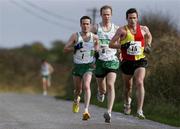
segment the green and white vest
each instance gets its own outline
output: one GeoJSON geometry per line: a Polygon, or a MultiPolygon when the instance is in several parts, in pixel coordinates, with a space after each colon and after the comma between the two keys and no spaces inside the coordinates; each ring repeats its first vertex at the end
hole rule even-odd
{"type": "Polygon", "coordinates": [[[99,59],[103,61],[107,61],[118,60],[116,55],[117,51],[116,49],[109,48],[109,45],[110,41],[115,34],[116,32],[116,28],[114,24],[111,25],[111,30],[107,32],[104,32],[102,27],[99,23],[98,25],[97,34],[99,38],[100,49],[99,54],[99,59]]]}
{"type": "Polygon", "coordinates": [[[82,43],[83,48],[82,48],[78,50],[74,53],[73,58],[75,64],[84,64],[91,63],[93,62],[94,48],[93,33],[90,33],[90,40],[87,42],[84,41],[82,37],[80,32],[77,33],[78,37],[77,42],[75,45],[79,44],[77,43],[82,43]]]}

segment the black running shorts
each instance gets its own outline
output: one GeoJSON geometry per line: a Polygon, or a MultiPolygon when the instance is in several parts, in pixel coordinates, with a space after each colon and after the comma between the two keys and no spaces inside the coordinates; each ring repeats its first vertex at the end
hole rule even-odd
{"type": "Polygon", "coordinates": [[[133,75],[136,69],[140,67],[142,67],[146,68],[148,65],[148,64],[147,60],[143,58],[144,59],[141,59],[137,61],[129,61],[125,60],[121,62],[121,71],[125,74],[129,75],[133,75]]]}

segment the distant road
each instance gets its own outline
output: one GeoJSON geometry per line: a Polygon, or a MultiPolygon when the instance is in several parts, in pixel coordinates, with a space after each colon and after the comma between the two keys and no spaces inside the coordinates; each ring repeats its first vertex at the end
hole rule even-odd
{"type": "MultiPolygon", "coordinates": [[[[64,101],[55,99],[54,97],[38,95],[17,94],[9,93],[4,94],[0,93],[0,129],[180,129],[180,128],[173,127],[148,120],[140,120],[132,116],[127,116],[120,113],[112,112],[112,123],[108,124],[104,123],[104,119],[102,116],[105,110],[105,109],[94,106],[90,106],[91,118],[89,121],[81,121],[82,114],[82,110],[77,114],[73,114],[71,111],[72,102],[68,101],[64,101]]],[[[81,105],[81,109],[84,107],[81,105]]]]}

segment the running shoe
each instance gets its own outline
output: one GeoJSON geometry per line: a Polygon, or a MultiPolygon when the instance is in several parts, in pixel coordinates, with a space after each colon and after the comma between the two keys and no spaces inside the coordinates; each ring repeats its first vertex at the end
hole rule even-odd
{"type": "Polygon", "coordinates": [[[47,96],[47,91],[43,91],[43,96],[47,96]]]}
{"type": "Polygon", "coordinates": [[[124,104],[124,114],[126,115],[130,115],[131,113],[131,103],[132,99],[130,98],[128,98],[128,102],[124,104]]]}
{"type": "Polygon", "coordinates": [[[104,114],[104,118],[106,123],[110,123],[111,121],[111,113],[105,112],[104,114]]]}
{"type": "Polygon", "coordinates": [[[83,116],[82,120],[86,121],[86,120],[90,119],[90,114],[88,112],[84,112],[83,115],[83,116]]]}
{"type": "Polygon", "coordinates": [[[97,93],[97,98],[99,102],[103,102],[105,98],[105,95],[104,94],[100,94],[100,92],[97,93]]]}
{"type": "Polygon", "coordinates": [[[131,113],[131,109],[130,105],[124,104],[124,114],[126,115],[130,115],[131,113]]]}
{"type": "Polygon", "coordinates": [[[143,113],[143,111],[138,111],[137,113],[137,117],[140,119],[145,119],[145,117],[143,113]]]}
{"type": "Polygon", "coordinates": [[[74,100],[72,109],[74,113],[78,113],[79,112],[79,108],[80,96],[79,97],[78,95],[77,100],[74,100]]]}

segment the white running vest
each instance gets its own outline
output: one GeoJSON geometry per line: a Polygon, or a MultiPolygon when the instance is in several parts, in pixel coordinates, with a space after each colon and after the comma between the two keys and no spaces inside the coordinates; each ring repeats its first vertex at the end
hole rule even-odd
{"type": "Polygon", "coordinates": [[[111,30],[107,32],[104,32],[102,26],[101,27],[100,22],[98,25],[97,34],[99,38],[100,49],[99,54],[99,59],[105,61],[107,61],[118,60],[116,55],[114,55],[118,52],[117,51],[116,49],[109,48],[109,45],[110,41],[115,34],[116,33],[116,29],[114,24],[111,25],[111,30]]]}
{"type": "Polygon", "coordinates": [[[46,76],[50,74],[49,68],[48,64],[42,64],[41,69],[41,75],[46,76]]]}
{"type": "Polygon", "coordinates": [[[76,64],[84,64],[91,63],[93,62],[94,48],[93,33],[90,33],[90,40],[87,42],[84,41],[80,33],[80,32],[77,33],[78,35],[77,43],[74,45],[76,45],[81,42],[82,42],[82,46],[84,47],[76,51],[76,53],[74,53],[73,57],[75,65],[76,64]]]}

